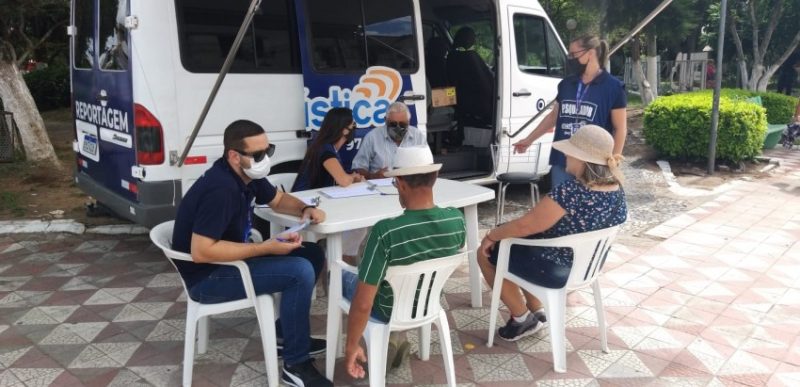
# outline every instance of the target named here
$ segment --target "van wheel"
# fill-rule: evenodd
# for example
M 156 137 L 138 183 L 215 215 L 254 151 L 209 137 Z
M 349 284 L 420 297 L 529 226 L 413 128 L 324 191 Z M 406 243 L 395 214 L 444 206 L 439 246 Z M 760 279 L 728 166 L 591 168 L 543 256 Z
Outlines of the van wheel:
M 90 202 L 85 204 L 86 213 L 87 217 L 109 217 L 113 218 L 124 219 L 116 214 L 112 209 L 105 205 L 100 202 L 94 201 L 96 202 Z

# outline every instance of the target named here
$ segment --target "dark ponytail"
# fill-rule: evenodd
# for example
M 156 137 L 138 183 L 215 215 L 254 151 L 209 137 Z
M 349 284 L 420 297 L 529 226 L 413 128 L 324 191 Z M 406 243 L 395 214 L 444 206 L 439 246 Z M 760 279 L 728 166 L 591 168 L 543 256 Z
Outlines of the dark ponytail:
M 609 49 L 609 45 L 607 41 L 601 39 L 599 47 L 597 49 L 597 54 L 599 62 L 600 68 L 607 70 L 605 67 L 608 61 Z

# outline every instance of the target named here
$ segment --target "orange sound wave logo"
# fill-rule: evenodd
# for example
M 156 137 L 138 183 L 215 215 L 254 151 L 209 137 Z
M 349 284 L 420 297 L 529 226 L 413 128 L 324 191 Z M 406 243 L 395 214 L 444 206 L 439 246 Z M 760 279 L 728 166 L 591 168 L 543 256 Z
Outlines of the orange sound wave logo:
M 361 76 L 359 80 L 359 84 L 354 87 L 353 91 L 362 94 L 364 98 L 382 98 L 391 101 L 395 101 L 401 92 L 402 84 L 402 79 L 399 73 L 395 70 L 391 68 L 380 66 L 375 66 L 368 69 L 365 75 Z
M 328 110 L 335 107 L 347 107 L 353 110 L 354 122 L 360 127 L 384 125 L 386 112 L 390 104 L 398 99 L 403 89 L 403 81 L 400 73 L 391 68 L 382 66 L 374 66 L 367 69 L 364 75 L 360 77 L 358 83 L 350 89 L 337 84 L 329 87 L 327 96 L 309 97 L 309 89 L 305 87 L 306 125 L 307 129 L 318 129 Z

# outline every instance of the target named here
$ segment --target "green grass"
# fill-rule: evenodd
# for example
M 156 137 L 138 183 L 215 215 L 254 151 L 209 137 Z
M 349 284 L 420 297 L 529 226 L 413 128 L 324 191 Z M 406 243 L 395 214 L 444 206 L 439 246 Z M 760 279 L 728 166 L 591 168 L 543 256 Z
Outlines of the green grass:
M 18 193 L 8 192 L 2 191 L 0 194 L 0 211 L 9 211 L 16 216 L 22 216 L 25 214 L 25 210 L 21 203 L 20 196 Z
M 637 95 L 630 93 L 629 92 L 627 97 L 628 107 L 640 108 L 643 107 L 643 103 L 641 97 Z

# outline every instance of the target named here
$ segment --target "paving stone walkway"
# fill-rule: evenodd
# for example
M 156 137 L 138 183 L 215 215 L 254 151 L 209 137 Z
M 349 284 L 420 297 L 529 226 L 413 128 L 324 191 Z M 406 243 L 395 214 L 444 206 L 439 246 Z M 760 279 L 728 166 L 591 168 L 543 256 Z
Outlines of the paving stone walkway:
M 468 280 L 463 268 L 448 282 L 444 302 L 450 318 L 458 382 L 466 386 L 798 386 L 800 381 L 800 152 L 771 151 L 784 161 L 777 178 L 737 183 L 732 190 L 649 231 L 651 237 L 664 239 L 651 249 L 616 244 L 601 281 L 609 324 L 610 354 L 600 352 L 591 291 L 576 290 L 568 297 L 568 373 L 554 374 L 547 332 L 512 343 L 499 341 L 493 349 L 485 346 L 488 324 L 488 308 L 470 308 Z M 0 235 L 0 386 L 176 386 L 180 384 L 185 304 L 177 273 L 145 236 L 51 235 Z M 253 312 L 240 312 L 213 318 L 209 352 L 195 358 L 194 384 L 201 386 L 262 386 L 266 384 L 261 346 Z M 445 383 L 435 330 L 431 359 L 423 363 L 414 355 L 386 377 L 388 385 L 439 385 Z M 312 306 L 312 334 L 323 336 L 326 298 L 321 296 Z M 347 378 L 339 360 L 335 385 L 366 385 Z M 415 333 L 409 333 L 413 353 L 417 353 Z

